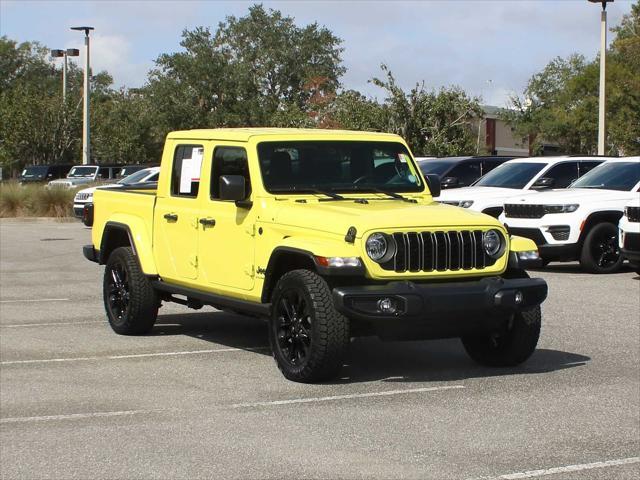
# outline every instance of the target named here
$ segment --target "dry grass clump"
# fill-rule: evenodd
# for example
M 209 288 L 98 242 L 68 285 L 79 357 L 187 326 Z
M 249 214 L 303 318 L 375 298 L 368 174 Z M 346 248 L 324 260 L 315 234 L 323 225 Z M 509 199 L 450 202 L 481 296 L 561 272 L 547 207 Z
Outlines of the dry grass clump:
M 72 205 L 76 190 L 70 190 L 63 188 L 56 188 L 48 189 L 41 185 L 21 185 L 16 182 L 5 182 L 0 185 L 0 217 L 4 218 L 9 217 L 31 217 L 35 216 L 54 217 L 68 217 L 73 215 Z

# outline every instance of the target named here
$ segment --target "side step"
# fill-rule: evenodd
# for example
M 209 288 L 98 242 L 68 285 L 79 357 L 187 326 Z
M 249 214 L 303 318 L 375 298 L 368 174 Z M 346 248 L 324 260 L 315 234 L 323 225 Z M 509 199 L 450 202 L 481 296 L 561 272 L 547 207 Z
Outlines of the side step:
M 199 302 L 216 308 L 233 310 L 240 313 L 244 313 L 255 316 L 266 317 L 270 317 L 271 304 L 252 302 L 219 295 L 182 286 L 174 285 L 158 280 L 153 280 L 151 283 L 156 290 L 174 295 L 179 295 L 187 297 L 187 301 L 174 298 L 173 297 L 168 300 L 189 306 L 196 306 Z

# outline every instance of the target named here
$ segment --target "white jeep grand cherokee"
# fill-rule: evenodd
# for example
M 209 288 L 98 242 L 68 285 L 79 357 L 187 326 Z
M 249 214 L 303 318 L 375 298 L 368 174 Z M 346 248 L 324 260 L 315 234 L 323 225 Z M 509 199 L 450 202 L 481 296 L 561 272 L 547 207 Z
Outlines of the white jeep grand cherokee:
M 570 188 L 558 191 L 542 192 L 532 196 L 515 196 L 506 201 L 500 219 L 507 227 L 511 234 L 527 237 L 535 241 L 538 246 L 540 255 L 544 262 L 579 260 L 583 269 L 592 273 L 613 273 L 619 269 L 623 261 L 619 246 L 618 233 L 618 224 L 626 205 L 638 198 L 640 186 L 640 157 L 628 157 L 608 161 L 588 173 L 573 183 Z

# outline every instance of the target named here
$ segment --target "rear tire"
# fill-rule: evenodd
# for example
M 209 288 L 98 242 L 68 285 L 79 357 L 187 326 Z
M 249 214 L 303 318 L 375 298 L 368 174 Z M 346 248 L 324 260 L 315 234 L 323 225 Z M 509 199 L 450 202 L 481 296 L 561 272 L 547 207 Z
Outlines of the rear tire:
M 106 265 L 103 284 L 103 296 L 105 308 L 110 325 L 116 333 L 124 335 L 139 335 L 147 333 L 151 330 L 156 320 L 160 301 L 158 295 L 141 269 L 131 247 L 119 247 L 112 252 Z
M 607 274 L 614 273 L 620 270 L 623 260 L 618 243 L 618 227 L 612 223 L 605 222 L 596 225 L 590 230 L 586 236 L 584 241 L 580 258 L 581 267 L 587 272 L 597 274 Z
M 349 321 L 335 309 L 329 287 L 324 279 L 314 272 L 307 270 L 294 270 L 282 276 L 275 287 L 272 299 L 272 312 L 269 329 L 269 338 L 274 358 L 278 367 L 286 378 L 295 382 L 310 383 L 333 378 L 342 366 L 349 344 Z
M 470 336 L 461 338 L 464 347 L 471 358 L 481 365 L 496 367 L 507 367 L 519 365 L 528 359 L 535 351 L 539 338 L 541 327 L 541 310 L 539 306 L 530 310 L 516 313 L 505 331 L 495 334 Z

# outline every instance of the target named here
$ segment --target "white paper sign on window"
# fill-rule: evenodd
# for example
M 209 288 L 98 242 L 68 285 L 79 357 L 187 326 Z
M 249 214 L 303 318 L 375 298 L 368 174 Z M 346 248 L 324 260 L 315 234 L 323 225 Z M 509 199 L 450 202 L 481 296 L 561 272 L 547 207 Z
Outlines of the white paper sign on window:
M 188 194 L 192 193 L 192 183 L 200 181 L 201 164 L 203 159 L 204 149 L 200 147 L 194 147 L 192 150 L 191 158 L 187 159 L 188 158 L 183 159 L 181 168 L 180 187 L 180 193 Z

